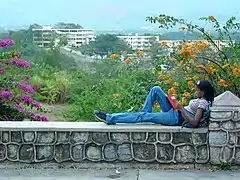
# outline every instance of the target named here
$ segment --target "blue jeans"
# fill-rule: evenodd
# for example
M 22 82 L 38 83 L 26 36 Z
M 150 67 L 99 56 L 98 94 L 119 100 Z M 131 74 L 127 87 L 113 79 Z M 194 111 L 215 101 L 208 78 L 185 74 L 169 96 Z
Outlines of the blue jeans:
M 148 122 L 157 124 L 170 125 L 178 125 L 178 111 L 173 109 L 168 101 L 166 97 L 166 95 L 160 87 L 156 86 L 154 86 L 150 91 L 146 99 L 143 107 L 140 112 L 131 113 L 133 112 L 119 113 L 107 114 L 107 115 L 106 119 L 108 124 L 125 123 L 141 123 Z M 156 100 L 159 104 L 162 110 L 162 112 L 156 113 L 152 113 L 152 108 L 153 104 Z

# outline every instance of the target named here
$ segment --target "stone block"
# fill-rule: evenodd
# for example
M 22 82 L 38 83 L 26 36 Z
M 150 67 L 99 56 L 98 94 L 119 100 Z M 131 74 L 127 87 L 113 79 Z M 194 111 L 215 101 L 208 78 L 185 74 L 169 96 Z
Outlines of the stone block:
M 79 161 L 77 162 L 84 160 L 85 156 L 84 147 L 84 145 L 80 144 L 76 145 L 74 145 L 71 150 L 71 154 L 72 158 L 74 161 Z
M 107 144 L 106 144 L 103 149 L 103 156 L 104 160 L 111 161 L 113 161 L 117 159 L 117 149 L 115 144 L 109 144 L 111 143 Z
M 117 149 L 118 159 L 122 161 L 129 161 L 133 159 L 132 155 L 132 151 L 131 144 L 129 143 L 126 143 L 118 145 Z
M 41 162 L 48 161 L 52 160 L 54 157 L 54 146 L 48 145 L 39 145 L 37 146 L 36 147 L 36 161 L 40 162 L 41 160 Z
M 219 121 L 226 120 L 224 121 L 231 120 L 233 116 L 233 115 L 232 111 L 213 111 L 215 110 L 211 111 L 210 116 L 211 120 L 218 121 Z
M 14 161 L 18 160 L 18 156 L 19 146 L 18 144 L 11 144 L 13 143 L 7 145 L 7 156 L 8 160 L 13 161 Z
M 11 142 L 21 143 L 22 141 L 21 132 L 17 131 L 12 131 L 11 134 Z
M 223 131 L 210 131 L 209 134 L 209 145 L 212 146 L 223 146 L 228 142 L 227 137 L 227 133 Z
M 0 161 L 4 161 L 6 157 L 6 146 L 4 144 L 0 144 Z
M 162 143 L 168 143 L 172 141 L 172 134 L 171 133 L 167 133 L 166 131 L 166 133 L 162 132 L 159 132 L 158 135 L 158 141 L 160 141 Z
M 90 140 L 89 133 L 87 132 L 72 132 L 70 140 L 71 143 L 85 143 L 89 141 Z
M 196 153 L 194 147 L 189 145 L 182 145 L 184 146 L 180 146 L 176 147 L 176 151 L 175 158 L 176 162 L 181 163 L 192 163 L 194 162 L 196 157 Z
M 174 152 L 174 147 L 170 144 L 159 144 L 158 142 L 157 147 L 157 160 L 160 162 L 166 163 L 171 161 L 173 160 Z
M 90 144 L 86 145 L 86 156 L 89 160 L 94 161 L 100 161 L 102 158 L 102 146 L 97 145 L 93 144 Z
M 236 133 L 232 132 L 228 132 L 229 138 L 229 142 L 227 142 L 231 145 L 235 145 L 237 142 L 237 138 Z
M 199 145 L 201 146 L 197 146 L 196 149 L 196 162 L 199 163 L 207 163 L 209 160 L 209 153 L 208 146 L 206 145 Z
M 194 143 L 192 141 L 192 137 L 191 133 L 181 132 L 175 132 L 177 133 L 173 133 L 173 139 L 172 143 L 175 144 L 190 144 Z
M 235 164 L 240 165 L 240 147 L 239 147 L 235 149 Z
M 57 132 L 57 143 L 68 143 L 70 138 L 70 132 Z
M 235 123 L 235 129 L 239 131 L 240 131 L 240 121 L 236 122 Z
M 111 140 L 111 141 L 116 143 L 120 143 L 120 144 L 124 142 L 129 142 L 130 140 L 130 134 L 128 133 L 121 133 L 115 132 L 117 133 L 112 133 L 110 134 Z
M 149 132 L 147 133 L 148 135 L 147 142 L 156 142 L 157 140 L 157 133 L 153 132 Z
M 221 147 L 210 147 L 210 163 L 214 165 L 217 165 L 221 164 L 220 158 L 221 158 L 220 154 L 221 156 Z
M 230 121 L 223 122 L 222 125 L 223 129 L 228 130 L 234 130 L 235 128 L 235 123 L 234 122 L 230 120 Z
M 20 146 L 19 153 L 19 159 L 21 162 L 25 162 L 29 163 L 34 162 L 34 148 L 32 144 L 24 144 Z
M 221 157 L 220 161 L 223 163 L 231 163 L 234 157 L 234 153 L 233 155 L 234 149 L 227 146 L 224 147 L 222 147 L 221 151 L 221 155 L 220 159 Z
M 240 132 L 237 132 L 236 135 L 236 145 L 239 146 L 240 146 Z
M 156 149 L 154 144 L 137 143 L 134 143 L 133 145 L 133 149 L 134 159 L 138 161 L 145 162 L 151 162 L 155 160 Z
M 70 160 L 70 145 L 68 144 L 57 144 L 59 145 L 55 145 L 55 153 L 54 151 L 55 155 L 55 160 L 60 163 L 61 162 L 67 161 Z
M 225 106 L 226 108 L 233 107 L 239 108 L 240 106 L 240 99 L 230 91 L 225 91 L 225 92 L 221 94 L 214 98 L 213 107 L 220 108 L 218 107 Z
M 108 133 L 106 132 L 99 132 L 95 133 L 92 133 L 92 140 L 95 144 L 102 145 L 106 144 L 109 140 L 108 135 Z
M 192 140 L 194 145 L 204 144 L 207 143 L 207 134 L 205 133 L 192 133 Z
M 22 132 L 23 136 L 24 143 L 25 142 L 30 143 L 31 142 L 35 142 L 35 132 Z
M 240 109 L 239 111 L 235 111 L 234 113 L 234 117 L 231 119 L 236 122 L 240 121 Z
M 133 132 L 131 135 L 131 140 L 135 142 L 142 142 L 146 141 L 147 135 L 145 132 Z
M 210 120 L 209 126 L 209 130 L 219 130 L 221 127 L 221 123 L 219 122 L 215 122 Z
M 9 138 L 10 135 L 8 131 L 3 131 L 2 134 L 2 142 L 4 143 L 8 143 L 10 140 L 10 136 Z
M 39 144 L 53 144 L 55 141 L 55 136 L 54 132 L 37 132 L 37 136 L 36 143 Z

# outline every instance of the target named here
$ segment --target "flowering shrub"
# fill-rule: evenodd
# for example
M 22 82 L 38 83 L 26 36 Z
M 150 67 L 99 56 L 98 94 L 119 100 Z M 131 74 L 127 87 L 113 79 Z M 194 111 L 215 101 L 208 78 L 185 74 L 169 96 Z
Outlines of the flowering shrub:
M 240 23 L 236 22 L 236 19 L 233 17 L 226 21 L 225 25 L 222 25 L 212 16 L 201 18 L 200 19 L 210 23 L 213 28 L 213 32 L 217 33 L 217 37 L 214 37 L 202 27 L 190 23 L 185 20 L 165 15 L 160 15 L 157 17 L 147 17 L 147 20 L 153 23 L 158 23 L 160 28 L 171 28 L 177 25 L 181 25 L 180 30 L 190 31 L 191 33 L 200 34 L 203 40 L 195 41 L 183 41 L 174 47 L 168 47 L 172 52 L 161 58 L 161 63 L 168 66 L 166 71 L 159 70 L 156 74 L 158 78 L 157 84 L 168 90 L 168 94 L 173 95 L 178 97 L 183 105 L 187 103 L 190 98 L 193 98 L 195 89 L 195 85 L 194 84 L 197 80 L 202 79 L 210 80 L 214 86 L 217 94 L 219 94 L 227 90 L 231 91 L 235 94 L 240 97 L 240 58 L 239 60 L 240 52 L 240 45 L 236 42 L 232 40 L 233 35 L 231 33 L 240 29 Z M 161 46 L 168 46 L 168 44 L 161 42 Z
M 38 102 L 30 96 L 36 93 L 29 82 L 30 78 L 28 75 L 22 74 L 30 69 L 30 63 L 22 59 L 20 53 L 13 50 L 9 51 L 4 51 L 4 47 L 14 46 L 14 42 L 11 40 L 5 39 L 0 41 L 0 100 L 0 120 L 4 121 L 5 120 L 15 121 L 18 120 L 24 120 L 24 117 L 34 121 L 49 121 L 46 117 L 41 115 L 35 114 L 35 111 L 43 111 L 43 109 Z

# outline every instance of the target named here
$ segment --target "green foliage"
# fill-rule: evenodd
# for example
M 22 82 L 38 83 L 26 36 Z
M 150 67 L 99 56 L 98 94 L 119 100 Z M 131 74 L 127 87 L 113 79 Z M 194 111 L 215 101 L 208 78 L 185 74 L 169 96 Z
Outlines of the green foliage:
M 232 168 L 231 164 L 227 163 L 222 163 L 222 164 L 217 166 L 217 170 L 224 171 L 231 171 L 232 169 Z
M 154 23 L 158 23 L 160 28 L 169 29 L 180 25 L 179 29 L 185 30 L 191 33 L 200 34 L 202 39 L 206 41 L 201 41 L 193 43 L 184 42 L 174 50 L 174 53 L 169 55 L 165 58 L 160 59 L 160 63 L 168 64 L 169 60 L 174 58 L 175 62 L 172 66 L 168 66 L 173 70 L 171 72 L 173 73 L 180 70 L 185 76 L 192 77 L 200 72 L 204 72 L 201 78 L 208 79 L 213 83 L 216 88 L 218 95 L 224 91 L 229 90 L 235 94 L 240 97 L 239 64 L 239 47 L 238 43 L 234 42 L 233 38 L 237 32 L 238 34 L 240 29 L 240 24 L 235 17 L 231 17 L 224 23 L 218 22 L 216 18 L 212 16 L 204 17 L 199 19 L 208 22 L 213 28 L 213 32 L 218 35 L 214 36 L 209 32 L 199 25 L 193 24 L 183 19 L 179 19 L 169 15 L 160 14 L 159 16 L 153 17 L 147 17 L 147 21 Z M 226 43 L 225 48 L 222 49 L 213 39 L 217 37 L 218 41 L 219 40 Z M 177 78 L 174 78 L 176 82 L 181 80 Z M 227 37 L 228 41 L 224 41 Z M 179 66 L 182 66 L 181 71 L 180 69 Z
M 54 27 L 60 29 L 82 29 L 83 27 L 81 25 L 73 23 L 68 23 L 61 22 L 57 23 Z
M 88 44 L 83 45 L 80 47 L 80 51 L 84 54 L 92 56 L 93 55 L 99 55 L 103 57 L 103 56 L 114 53 L 114 54 L 118 54 L 122 51 L 131 51 L 131 49 L 127 44 L 126 42 L 116 37 L 118 36 L 114 35 L 108 34 L 103 34 L 96 37 L 95 41 L 92 41 Z
M 147 92 L 154 83 L 154 73 L 150 70 L 137 70 L 121 63 L 115 62 L 111 60 L 105 60 L 101 63 L 97 64 L 95 71 L 91 73 L 92 74 L 77 71 L 73 73 L 78 80 L 75 79 L 75 82 L 71 86 L 71 91 L 75 92 L 73 97 L 74 99 L 70 105 L 67 113 L 66 118 L 73 121 L 93 121 L 95 117 L 91 116 L 94 109 L 98 109 L 109 112 L 118 112 L 127 111 L 130 109 L 133 111 L 138 111 L 141 107 L 144 102 Z M 103 68 L 97 68 L 101 66 Z M 108 69 L 108 72 L 104 71 Z

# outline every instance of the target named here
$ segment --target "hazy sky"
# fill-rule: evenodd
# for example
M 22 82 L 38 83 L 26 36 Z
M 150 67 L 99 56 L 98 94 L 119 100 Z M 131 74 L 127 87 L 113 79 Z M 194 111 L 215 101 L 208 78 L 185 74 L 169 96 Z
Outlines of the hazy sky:
M 240 17 L 240 0 L 0 0 L 0 7 L 1 11 L 0 22 L 0 26 L 10 26 L 14 25 L 18 26 L 36 23 L 44 25 L 51 24 L 62 21 L 78 23 L 87 28 L 92 28 L 100 30 L 118 28 L 137 28 L 151 25 L 149 22 L 145 22 L 146 16 L 156 15 L 162 13 L 185 18 L 191 20 L 195 20 L 202 16 L 212 15 L 223 20 L 231 16 L 235 16 Z

